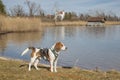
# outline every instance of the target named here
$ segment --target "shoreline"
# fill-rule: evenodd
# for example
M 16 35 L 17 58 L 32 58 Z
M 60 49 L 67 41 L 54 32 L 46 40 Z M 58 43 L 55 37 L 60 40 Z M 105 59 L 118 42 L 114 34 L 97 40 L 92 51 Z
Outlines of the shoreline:
M 87 21 L 63 21 L 65 22 L 61 21 L 63 22 L 55 22 L 57 23 L 53 22 L 42 22 L 41 27 L 50 26 L 86 26 L 87 25 Z M 104 24 L 105 28 L 107 25 L 120 25 L 120 21 L 106 21 Z M 99 26 L 98 25 L 98 27 L 99 27 Z
M 26 26 L 29 28 L 27 29 L 22 28 L 24 29 L 20 29 L 20 26 L 17 26 L 20 24 L 18 24 L 13 27 L 7 29 L 2 31 L 1 29 L 0 34 L 0 35 L 10 33 L 15 33 L 28 32 L 34 32 L 43 31 L 41 30 L 45 27 L 54 26 L 81 26 L 79 27 L 84 26 L 88 25 L 87 24 L 87 22 L 85 21 L 66 21 L 62 22 L 64 21 L 60 22 L 55 22 L 57 23 L 53 22 L 42 22 L 41 20 L 40 24 L 36 24 L 35 27 L 33 27 L 34 25 L 32 24 L 35 24 L 33 20 L 33 23 L 32 23 Z M 120 25 L 120 20 L 119 22 L 113 21 L 106 21 L 104 25 L 104 27 L 110 26 L 111 24 L 111 26 L 114 25 Z M 23 24 L 27 24 L 29 20 L 28 21 Z M 11 28 L 15 28 L 15 30 L 13 29 Z M 97 27 L 96 25 L 95 27 Z
M 39 64 L 38 66 L 40 70 L 35 70 L 33 66 L 31 71 L 28 71 L 28 63 L 24 61 L 17 59 L 19 60 L 15 59 L 11 59 L 9 58 L 7 59 L 3 57 L 0 57 L 0 63 L 3 65 L 0 65 L 0 76 L 1 80 L 17 80 L 15 79 L 24 80 L 119 80 L 120 78 L 120 71 L 117 71 L 113 69 L 114 70 L 102 71 L 98 69 L 94 70 L 83 69 L 75 67 L 71 68 L 61 67 L 57 67 L 57 71 L 58 71 L 57 73 L 53 72 L 50 72 L 49 70 L 49 66 L 47 66 Z
M 105 25 L 120 25 L 120 21 L 107 21 L 106 20 Z
M 73 66 L 74 67 L 68 66 L 57 66 L 57 68 L 63 68 L 68 69 L 72 69 L 76 68 L 76 69 L 89 70 L 93 70 L 97 72 L 100 71 L 105 71 L 107 70 L 102 70 L 98 67 L 94 68 L 95 69 L 90 69 L 84 68 Z M 29 63 L 29 61 L 19 59 L 15 59 L 7 57 L 4 57 L 0 56 L 0 60 L 8 61 L 12 61 L 21 62 L 22 65 L 23 63 L 28 65 Z M 38 66 L 50 67 L 50 65 L 49 64 L 39 63 L 38 62 Z M 120 71 L 115 69 L 111 69 L 109 70 L 114 70 L 120 72 Z
M 0 60 L 11 61 L 17 61 L 25 64 L 29 64 L 29 61 L 22 60 L 20 59 L 16 59 L 5 57 L 0 56 Z M 81 69 L 79 67 L 75 67 L 63 66 L 57 66 L 57 68 L 70 68 L 68 69 L 72 68 L 70 69 L 74 68 Z M 39 63 L 38 66 L 41 65 L 39 66 L 50 67 L 50 65 L 44 64 L 43 63 Z

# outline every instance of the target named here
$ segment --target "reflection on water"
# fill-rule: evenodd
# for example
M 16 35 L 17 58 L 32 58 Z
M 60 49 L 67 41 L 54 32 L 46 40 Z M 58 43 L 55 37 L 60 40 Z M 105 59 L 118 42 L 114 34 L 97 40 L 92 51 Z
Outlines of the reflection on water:
M 87 34 L 90 34 L 90 37 L 101 38 L 105 36 L 105 29 L 107 28 L 103 27 L 90 27 L 86 28 L 87 32 L 86 30 Z
M 67 44 L 68 50 L 64 52 L 62 52 L 62 53 L 59 57 L 58 65 L 63 66 L 76 66 L 84 68 L 95 69 L 93 68 L 98 67 L 104 70 L 111 69 L 113 68 L 116 69 L 120 70 L 120 53 L 119 55 L 120 49 L 120 27 L 119 25 L 117 26 L 99 27 L 69 27 L 71 26 L 65 27 L 46 27 L 42 32 L 24 33 L 15 33 L 3 35 L 0 35 L 0 55 L 3 56 L 9 57 L 22 59 L 27 60 L 29 60 L 29 54 L 24 55 L 26 56 L 21 57 L 20 54 L 26 47 L 30 46 L 41 47 L 45 47 L 50 48 L 54 43 L 58 41 L 62 41 L 66 46 Z
M 0 36 L 0 52 L 2 52 L 1 55 L 5 55 L 3 53 L 6 47 L 7 47 L 6 38 L 2 36 Z
M 27 44 L 27 46 L 33 46 L 32 42 L 33 43 L 37 43 L 40 42 L 43 35 L 43 33 L 41 32 L 32 32 L 28 33 L 12 33 L 4 35 L 0 35 L 0 50 L 1 54 L 0 55 L 4 55 L 5 49 L 10 48 L 7 46 L 12 45 L 16 45 L 13 47 L 15 50 L 16 47 Z

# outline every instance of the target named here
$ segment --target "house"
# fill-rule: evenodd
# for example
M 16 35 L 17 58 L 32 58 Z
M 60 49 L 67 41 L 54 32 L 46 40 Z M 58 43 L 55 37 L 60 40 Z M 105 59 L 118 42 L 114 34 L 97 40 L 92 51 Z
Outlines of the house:
M 89 17 L 87 20 L 87 26 L 104 26 L 104 24 L 106 20 L 104 17 Z

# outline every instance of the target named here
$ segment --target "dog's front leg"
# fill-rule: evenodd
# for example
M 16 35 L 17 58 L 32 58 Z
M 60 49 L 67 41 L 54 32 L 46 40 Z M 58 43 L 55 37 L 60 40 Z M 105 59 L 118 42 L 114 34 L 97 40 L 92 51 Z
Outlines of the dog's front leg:
M 54 71 L 57 72 L 56 65 L 57 67 L 57 58 L 54 62 Z
M 53 72 L 53 60 L 51 60 L 50 63 L 50 71 Z

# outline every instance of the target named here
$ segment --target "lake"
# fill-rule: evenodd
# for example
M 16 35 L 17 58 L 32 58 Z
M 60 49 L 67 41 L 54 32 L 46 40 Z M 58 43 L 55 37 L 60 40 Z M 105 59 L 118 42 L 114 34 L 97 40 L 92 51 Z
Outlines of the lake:
M 97 67 L 98 67 L 103 70 L 115 69 L 120 71 L 120 25 L 112 25 L 114 26 L 100 27 L 84 27 L 86 26 L 80 27 L 82 26 L 74 27 L 76 26 L 70 27 L 71 26 L 66 27 L 62 26 L 50 27 L 45 27 L 42 31 L 38 32 L 20 33 L 12 33 L 1 35 L 0 36 L 0 56 L 7 57 L 11 58 L 24 60 L 29 61 L 30 57 L 29 58 L 30 52 L 27 54 L 21 57 L 20 55 L 22 51 L 26 48 L 30 46 L 33 46 L 43 48 L 50 48 L 55 42 L 60 41 L 64 43 L 68 48 L 68 50 L 66 51 L 62 51 L 59 57 L 58 64 L 58 66 L 68 66 L 72 67 L 75 66 L 86 69 L 94 69 Z M 41 63 L 43 63 L 47 64 L 49 63 L 41 59 Z

